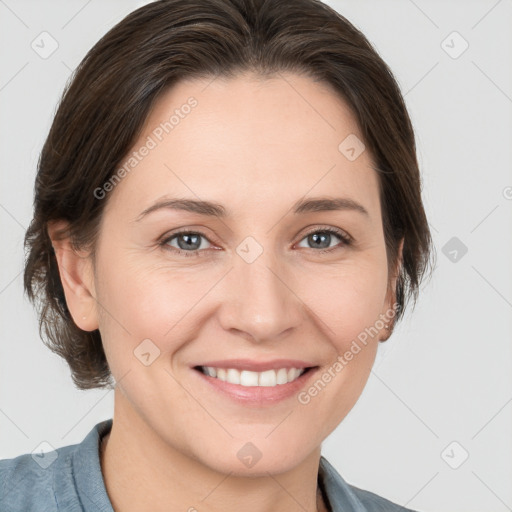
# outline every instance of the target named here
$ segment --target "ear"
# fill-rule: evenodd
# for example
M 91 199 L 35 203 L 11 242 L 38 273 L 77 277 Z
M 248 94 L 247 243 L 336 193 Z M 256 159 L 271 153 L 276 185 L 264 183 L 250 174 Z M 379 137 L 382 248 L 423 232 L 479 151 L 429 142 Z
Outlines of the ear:
M 384 315 L 391 310 L 394 309 L 394 305 L 396 301 L 396 289 L 398 278 L 402 264 L 403 252 L 404 239 L 402 238 L 399 245 L 397 254 L 396 263 L 389 280 L 389 284 L 386 296 L 385 303 L 385 309 L 383 312 Z M 389 329 L 385 329 L 384 335 L 378 339 L 380 341 L 386 341 L 390 336 L 392 332 L 393 328 L 394 320 L 388 321 Z
M 72 247 L 69 237 L 58 239 L 58 232 L 64 229 L 68 224 L 64 221 L 53 221 L 48 224 L 48 233 L 54 247 L 59 273 L 65 296 L 67 306 L 76 325 L 84 331 L 92 331 L 98 328 L 98 312 L 94 282 L 94 275 L 91 257 L 84 251 L 78 251 Z

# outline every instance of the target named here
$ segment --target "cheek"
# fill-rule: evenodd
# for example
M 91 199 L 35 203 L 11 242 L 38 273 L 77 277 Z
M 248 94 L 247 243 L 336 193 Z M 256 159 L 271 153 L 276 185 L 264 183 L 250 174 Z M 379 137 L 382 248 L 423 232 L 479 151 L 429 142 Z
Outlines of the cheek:
M 166 352 L 175 350 L 179 340 L 191 339 L 201 315 L 206 315 L 222 304 L 212 304 L 212 299 L 222 303 L 222 297 L 211 293 L 211 288 L 222 276 L 226 269 L 213 266 L 208 268 L 204 266 L 174 268 L 168 264 L 148 265 L 141 256 L 131 258 L 119 250 L 106 252 L 102 260 L 102 267 L 98 268 L 98 301 L 104 309 L 101 329 L 105 339 L 129 338 L 128 343 L 122 343 L 125 350 L 127 344 L 134 348 L 145 338 L 155 340 L 160 350 Z M 366 328 L 374 325 L 383 307 L 387 284 L 387 274 L 385 252 L 377 251 L 360 258 L 355 256 L 340 264 L 313 264 L 298 268 L 288 269 L 285 278 L 298 299 L 295 307 L 300 307 L 310 311 L 310 318 L 318 320 L 318 326 L 334 346 L 341 351 Z
M 339 351 L 344 350 L 348 344 L 367 328 L 373 326 L 383 312 L 387 287 L 387 271 L 385 258 L 377 256 L 352 262 L 328 269 L 318 269 L 299 279 L 300 286 L 298 294 L 304 302 L 315 314 L 320 319 L 325 334 Z
M 102 264 L 97 273 L 97 297 L 103 311 L 100 329 L 108 351 L 116 351 L 115 358 L 128 362 L 128 358 L 133 356 L 133 352 L 143 340 L 150 339 L 156 344 L 161 353 L 173 352 L 189 339 L 188 329 L 193 327 L 190 320 L 194 315 L 193 309 L 207 293 L 216 279 L 212 272 L 201 275 L 188 269 L 176 269 L 162 264 L 148 265 L 143 256 L 133 257 L 111 251 L 102 259 Z
M 308 277 L 301 292 L 306 304 L 314 313 L 318 320 L 316 324 L 332 347 L 330 361 L 319 373 L 316 379 L 309 388 L 304 389 L 298 400 L 306 412 L 314 409 L 316 417 L 322 418 L 321 437 L 326 436 L 339 424 L 352 408 L 363 391 L 371 371 L 378 347 L 379 319 L 379 315 L 384 312 L 383 308 L 387 285 L 386 260 L 377 255 L 374 260 L 359 261 L 327 273 L 321 270 Z

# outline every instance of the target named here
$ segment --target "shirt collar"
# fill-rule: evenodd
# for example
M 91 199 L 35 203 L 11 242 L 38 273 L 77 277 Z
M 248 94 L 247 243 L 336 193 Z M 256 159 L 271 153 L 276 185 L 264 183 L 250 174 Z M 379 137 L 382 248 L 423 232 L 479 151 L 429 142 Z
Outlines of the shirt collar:
M 111 430 L 113 419 L 108 419 L 97 424 L 90 432 L 79 446 L 73 457 L 73 472 L 75 476 L 75 483 L 81 504 L 85 512 L 114 512 L 106 490 L 101 468 L 99 449 L 100 451 L 101 438 Z
M 327 505 L 331 512 L 366 512 L 366 509 L 350 488 L 350 486 L 340 475 L 333 466 L 329 463 L 325 457 L 321 456 L 320 459 L 318 479 L 320 486 L 327 498 Z

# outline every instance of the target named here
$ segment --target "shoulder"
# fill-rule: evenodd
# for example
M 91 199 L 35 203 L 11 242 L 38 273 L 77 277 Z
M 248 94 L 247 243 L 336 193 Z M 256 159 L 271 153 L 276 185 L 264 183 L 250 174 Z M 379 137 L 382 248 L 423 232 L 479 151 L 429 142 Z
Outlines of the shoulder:
M 51 512 L 60 511 L 71 512 L 87 510 L 112 512 L 112 507 L 105 489 L 100 466 L 99 447 L 101 436 L 108 432 L 112 425 L 112 419 L 96 424 L 82 442 L 58 448 L 45 453 L 41 451 L 20 455 L 14 458 L 0 460 L 0 512 Z
M 417 512 L 369 491 L 361 489 L 346 482 L 331 464 L 322 456 L 320 460 L 319 478 L 322 483 L 330 505 L 333 512 L 343 512 L 347 511 L 360 512 Z
M 349 484 L 348 483 L 350 489 L 365 508 L 363 509 L 369 512 L 417 512 L 405 507 L 369 491 L 358 488 Z
M 65 479 L 65 475 L 70 473 L 70 464 L 71 454 L 77 445 L 70 445 L 45 453 L 28 453 L 9 459 L 0 459 L 0 510 L 13 511 L 42 511 L 57 510 L 55 495 L 55 483 L 57 479 L 61 481 Z

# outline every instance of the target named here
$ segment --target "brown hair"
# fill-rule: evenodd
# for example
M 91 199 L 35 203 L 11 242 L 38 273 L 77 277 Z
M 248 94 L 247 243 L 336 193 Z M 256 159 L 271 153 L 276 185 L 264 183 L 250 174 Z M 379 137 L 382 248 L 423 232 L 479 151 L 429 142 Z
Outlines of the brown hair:
M 359 125 L 366 146 L 373 156 L 379 177 L 383 226 L 390 269 L 396 264 L 399 242 L 404 237 L 403 258 L 396 289 L 396 301 L 399 305 L 395 321 L 402 315 L 409 297 L 416 301 L 420 282 L 426 273 L 431 255 L 431 238 L 421 198 L 421 185 L 416 153 L 414 132 L 399 88 L 390 70 L 361 32 L 333 9 L 318 0 L 161 0 L 149 4 L 129 14 L 97 42 L 77 68 L 65 90 L 40 156 L 35 186 L 34 215 L 25 237 L 27 255 L 24 276 L 24 288 L 31 301 L 37 302 L 40 334 L 47 346 L 66 360 L 71 369 L 74 383 L 80 389 L 110 386 L 112 381 L 99 330 L 86 332 L 76 326 L 67 308 L 55 255 L 47 229 L 49 221 L 63 219 L 69 223 L 69 229 L 60 236 L 69 236 L 75 248 L 89 248 L 94 256 L 94 242 L 106 200 L 97 199 L 94 191 L 110 179 L 138 136 L 151 108 L 162 93 L 182 78 L 233 77 L 245 71 L 255 71 L 264 78 L 282 71 L 296 72 L 330 85 L 349 105 Z

